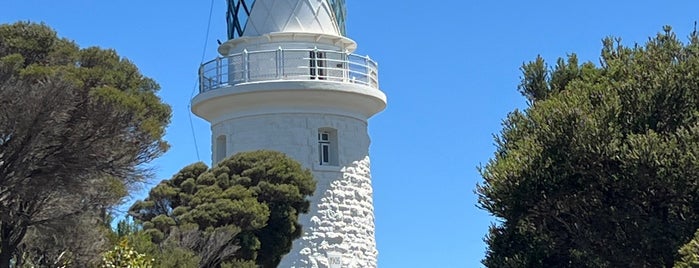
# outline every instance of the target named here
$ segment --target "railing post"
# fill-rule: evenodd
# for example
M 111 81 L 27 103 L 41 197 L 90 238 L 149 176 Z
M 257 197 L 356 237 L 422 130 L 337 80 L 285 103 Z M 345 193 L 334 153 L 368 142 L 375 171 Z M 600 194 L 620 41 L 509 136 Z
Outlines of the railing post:
M 318 54 L 318 50 L 317 46 L 314 46 L 314 49 L 311 56 L 311 69 L 310 76 L 311 74 L 311 79 L 316 79 L 320 77 L 319 70 L 320 72 L 320 67 L 319 69 L 318 65 L 319 62 L 317 58 Z
M 243 79 L 244 77 L 244 82 L 249 82 L 249 54 L 246 48 L 243 51 L 243 62 L 244 74 Z
M 367 68 L 367 74 L 369 74 L 371 70 L 369 69 L 371 69 L 370 62 L 371 64 L 371 60 L 368 54 L 366 57 L 365 55 L 365 62 L 364 64 Z
M 349 82 L 350 80 L 350 70 L 351 66 L 350 57 L 351 54 L 349 50 L 347 49 L 346 49 L 344 54 L 343 55 L 343 81 L 345 82 Z
M 283 50 L 281 46 L 279 46 L 276 52 L 276 56 L 277 74 L 277 79 L 279 79 L 283 78 L 284 66 Z
M 375 84 L 375 85 L 378 90 L 380 82 L 379 81 L 379 69 L 378 62 L 372 61 L 372 65 L 374 66 Z
M 221 63 L 221 59 L 222 58 L 218 57 L 216 59 L 216 77 L 214 80 L 216 84 L 216 86 L 218 86 L 222 84 L 221 81 L 222 76 L 221 67 L 222 69 Z
M 200 65 L 199 71 L 199 92 L 201 93 L 205 92 L 204 81 L 205 81 L 203 73 L 204 65 Z
M 378 71 L 378 67 L 373 60 L 372 61 L 368 54 L 366 57 L 367 63 L 368 72 L 369 86 L 372 86 L 376 88 L 379 88 Z
M 374 83 L 372 82 L 375 80 L 373 76 L 374 72 L 373 71 L 372 73 L 373 69 L 371 65 L 372 60 L 370 58 L 368 54 L 365 58 L 365 63 L 364 63 L 366 67 L 367 82 L 366 80 L 367 85 L 371 87 Z

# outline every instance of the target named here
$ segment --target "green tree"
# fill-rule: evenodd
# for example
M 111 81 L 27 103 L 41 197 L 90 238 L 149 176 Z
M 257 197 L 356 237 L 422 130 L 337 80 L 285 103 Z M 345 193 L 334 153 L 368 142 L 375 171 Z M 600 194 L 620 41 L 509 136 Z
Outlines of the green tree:
M 177 267 L 181 268 L 198 267 L 200 259 L 193 251 L 181 247 L 174 243 L 162 243 L 159 245 L 152 242 L 152 237 L 143 231 L 142 226 L 127 218 L 118 221 L 116 228 L 108 236 L 111 244 L 116 248 L 120 248 L 124 240 L 132 250 L 143 255 L 148 259 L 153 261 L 150 262 L 153 268 L 166 268 Z
M 130 246 L 127 239 L 122 239 L 119 244 L 109 251 L 104 254 L 102 263 L 99 267 L 106 268 L 120 268 L 124 267 L 135 268 L 153 268 L 153 260 L 148 258 L 146 254 L 140 253 Z
M 88 211 L 82 213 L 78 216 L 73 216 L 43 224 L 31 226 L 28 230 L 16 254 L 23 256 L 14 260 L 23 262 L 24 267 L 60 267 L 67 265 L 66 267 L 85 266 L 99 261 L 101 254 L 110 244 L 105 235 L 108 231 L 108 223 L 102 221 L 97 212 Z
M 676 262 L 674 266 L 676 268 L 695 268 L 699 267 L 699 230 L 694 236 L 692 240 L 691 240 L 686 244 L 679 249 L 680 258 Z
M 52 245 L 43 245 L 33 242 L 50 240 L 58 235 L 71 233 L 75 223 L 99 222 L 99 228 L 106 228 L 102 221 L 108 210 L 123 198 L 135 184 L 147 178 L 150 174 L 143 164 L 161 155 L 169 147 L 163 139 L 165 128 L 170 118 L 170 108 L 155 95 L 160 88 L 154 81 L 142 75 L 134 64 L 118 56 L 115 51 L 93 47 L 81 49 L 71 41 L 58 37 L 55 31 L 45 25 L 21 22 L 9 25 L 0 25 L 0 268 L 9 267 L 11 260 L 19 266 L 25 258 L 42 259 L 47 256 L 28 256 L 36 253 L 71 252 L 76 266 L 86 266 L 84 262 L 99 261 L 100 246 L 76 250 L 77 248 L 102 242 L 104 233 L 84 238 L 89 240 L 53 239 Z M 29 232 L 32 236 L 31 242 L 24 238 Z M 63 248 L 46 248 L 55 246 Z
M 678 249 L 692 238 L 699 225 L 699 37 L 695 30 L 686 44 L 678 40 L 669 27 L 653 38 L 642 46 L 626 47 L 617 39 L 604 39 L 600 67 L 590 63 L 579 64 L 575 55 L 570 55 L 567 60 L 560 59 L 551 70 L 540 57 L 522 67 L 523 77 L 519 89 L 529 102 L 529 108 L 512 112 L 504 122 L 502 131 L 496 139 L 496 154 L 480 171 L 485 181 L 478 185 L 479 205 L 498 219 L 487 236 L 488 251 L 483 263 L 488 267 L 671 267 L 678 256 Z
M 211 169 L 202 163 L 197 163 L 184 168 L 170 179 L 162 182 L 150 191 L 149 197 L 142 201 L 138 201 L 131 207 L 130 214 L 143 223 L 144 231 L 152 237 L 154 242 L 160 244 L 173 241 L 182 247 L 194 250 L 201 258 L 200 267 L 248 267 L 254 263 L 266 267 L 276 267 L 280 261 L 282 256 L 290 251 L 293 240 L 301 236 L 301 227 L 298 221 L 299 214 L 307 212 L 310 204 L 307 198 L 312 195 L 315 189 L 315 183 L 309 170 L 303 170 L 300 164 L 282 153 L 267 151 L 256 151 L 237 154 L 221 162 Z

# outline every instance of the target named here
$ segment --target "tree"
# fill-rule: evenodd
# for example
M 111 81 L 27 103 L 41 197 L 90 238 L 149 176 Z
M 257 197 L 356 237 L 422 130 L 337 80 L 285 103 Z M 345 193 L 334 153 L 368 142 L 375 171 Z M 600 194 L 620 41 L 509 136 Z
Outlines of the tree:
M 130 208 L 130 215 L 142 222 L 145 231 L 159 244 L 175 241 L 180 246 L 194 251 L 202 258 L 199 267 L 254 267 L 253 263 L 266 267 L 277 267 L 282 256 L 291 250 L 292 241 L 301 236 L 301 227 L 298 221 L 299 214 L 307 212 L 310 204 L 307 198 L 312 195 L 315 189 L 315 183 L 309 170 L 303 170 L 300 164 L 282 153 L 267 151 L 256 151 L 237 154 L 221 162 L 211 169 L 202 163 L 197 163 L 184 168 L 170 179 L 162 182 L 151 190 L 148 198 L 137 202 Z
M 126 243 L 133 251 L 143 255 L 146 259 L 151 260 L 150 264 L 155 268 L 164 268 L 179 267 L 183 268 L 194 267 L 198 267 L 200 259 L 193 251 L 181 247 L 172 243 L 165 243 L 158 245 L 152 242 L 152 237 L 143 231 L 142 226 L 131 220 L 128 217 L 119 221 L 116 226 L 108 236 L 111 244 L 116 248 L 123 248 L 121 244 Z
M 23 263 L 25 267 L 64 267 L 86 266 L 100 260 L 100 255 L 110 244 L 105 236 L 108 226 L 94 211 L 86 211 L 77 216 L 73 216 L 43 224 L 31 226 L 28 230 L 23 241 L 18 248 L 16 254 L 21 257 L 14 260 Z
M 144 253 L 140 253 L 130 246 L 127 239 L 123 239 L 120 243 L 111 250 L 105 253 L 103 257 L 103 261 L 101 267 L 106 268 L 119 268 L 123 267 L 136 268 L 153 268 L 153 260 L 148 258 Z
M 699 230 L 694 236 L 688 243 L 681 247 L 679 251 L 680 257 L 675 263 L 674 268 L 694 268 L 699 267 Z
M 115 51 L 94 47 L 81 49 L 71 41 L 57 37 L 56 32 L 44 25 L 23 22 L 9 25 L 0 25 L 0 267 L 9 267 L 11 260 L 20 265 L 26 252 L 19 254 L 18 248 L 26 248 L 24 239 L 27 232 L 34 236 L 59 234 L 71 227 L 67 222 L 91 222 L 95 224 L 138 183 L 147 178 L 150 172 L 142 165 L 166 152 L 168 145 L 162 138 L 170 117 L 170 108 L 160 100 L 156 94 L 160 87 L 152 80 L 143 76 L 131 62 L 118 56 Z M 90 241 L 80 241 L 66 246 L 62 251 L 90 243 Z M 100 259 L 97 250 L 90 255 Z
M 671 267 L 678 256 L 678 249 L 692 238 L 699 225 L 699 36 L 695 30 L 686 45 L 680 41 L 668 26 L 664 32 L 651 39 L 643 46 L 626 47 L 617 39 L 604 39 L 600 67 L 590 63 L 579 64 L 574 54 L 549 69 L 541 57 L 523 66 L 523 78 L 519 89 L 529 102 L 529 108 L 512 112 L 503 123 L 503 130 L 497 138 L 495 155 L 480 171 L 485 181 L 477 187 L 480 207 L 498 218 L 498 223 L 492 226 L 486 239 L 488 249 L 484 264 L 488 267 Z

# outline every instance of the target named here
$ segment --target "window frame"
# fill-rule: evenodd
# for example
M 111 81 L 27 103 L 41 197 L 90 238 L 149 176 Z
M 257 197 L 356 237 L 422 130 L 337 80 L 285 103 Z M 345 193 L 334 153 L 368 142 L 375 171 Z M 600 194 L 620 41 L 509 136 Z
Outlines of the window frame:
M 317 152 L 318 158 L 316 163 L 321 166 L 338 166 L 339 162 L 338 143 L 337 134 L 337 130 L 332 128 L 319 128 L 317 134 L 318 151 Z

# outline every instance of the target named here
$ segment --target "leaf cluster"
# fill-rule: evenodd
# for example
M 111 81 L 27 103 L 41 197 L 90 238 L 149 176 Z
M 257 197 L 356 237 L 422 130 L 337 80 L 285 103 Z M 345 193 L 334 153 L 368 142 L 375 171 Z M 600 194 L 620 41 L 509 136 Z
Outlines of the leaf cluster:
M 71 41 L 58 37 L 55 31 L 45 25 L 26 22 L 0 26 L 0 224 L 3 230 L 0 234 L 0 266 L 7 265 L 11 258 L 20 264 L 25 253 L 19 254 L 18 249 L 21 245 L 28 231 L 36 237 L 44 234 L 49 241 L 57 228 L 69 222 L 83 222 L 101 218 L 131 190 L 151 174 L 144 165 L 164 153 L 169 146 L 162 138 L 170 117 L 170 108 L 157 97 L 158 84 L 142 75 L 134 64 L 119 56 L 115 51 L 94 47 L 82 49 Z M 91 237 L 96 240 L 64 244 L 62 251 L 73 249 L 83 254 L 78 248 L 89 243 L 101 243 L 97 235 Z M 35 247 L 40 246 L 35 243 L 30 247 L 39 252 L 46 252 Z
M 123 267 L 138 268 L 153 268 L 153 260 L 148 258 L 145 254 L 137 252 L 134 248 L 130 246 L 127 239 L 123 239 L 119 244 L 109 251 L 104 254 L 101 266 L 103 268 L 119 268 Z
M 699 267 L 699 230 L 694 236 L 692 240 L 691 240 L 680 248 L 679 252 L 680 256 L 676 262 L 673 268 L 692 268 Z
M 188 249 L 180 247 L 172 241 L 168 243 L 163 243 L 159 245 L 152 242 L 152 237 L 143 231 L 142 226 L 127 218 L 118 222 L 117 226 L 109 235 L 110 243 L 115 247 L 119 247 L 125 240 L 131 248 L 136 252 L 140 254 L 144 254 L 146 258 L 152 260 L 151 264 L 153 268 L 187 267 L 197 267 L 201 259 L 194 252 Z
M 292 241 L 301 235 L 301 227 L 298 222 L 299 213 L 307 213 L 309 206 L 308 197 L 314 193 L 315 183 L 309 171 L 302 169 L 300 164 L 282 153 L 267 151 L 256 151 L 237 154 L 221 162 L 211 169 L 202 163 L 197 163 L 184 168 L 170 179 L 162 182 L 151 190 L 149 196 L 145 200 L 136 202 L 131 208 L 129 213 L 143 224 L 144 232 L 150 235 L 155 243 L 160 244 L 175 240 L 180 246 L 193 250 L 201 257 L 200 267 L 218 267 L 223 264 L 236 261 L 252 261 L 263 267 L 276 267 L 282 256 L 290 251 Z
M 519 90 L 529 101 L 530 106 L 525 111 L 513 111 L 504 122 L 502 131 L 496 139 L 496 155 L 480 170 L 485 182 L 477 186 L 480 206 L 498 218 L 499 222 L 492 226 L 486 240 L 489 246 L 484 265 L 491 267 L 671 267 L 677 257 L 677 250 L 692 237 L 699 225 L 699 36 L 695 30 L 684 45 L 667 26 L 664 32 L 652 38 L 643 46 L 626 47 L 617 39 L 604 39 L 599 68 L 591 63 L 579 64 L 575 55 L 560 60 L 550 70 L 541 57 L 521 67 L 524 75 Z

